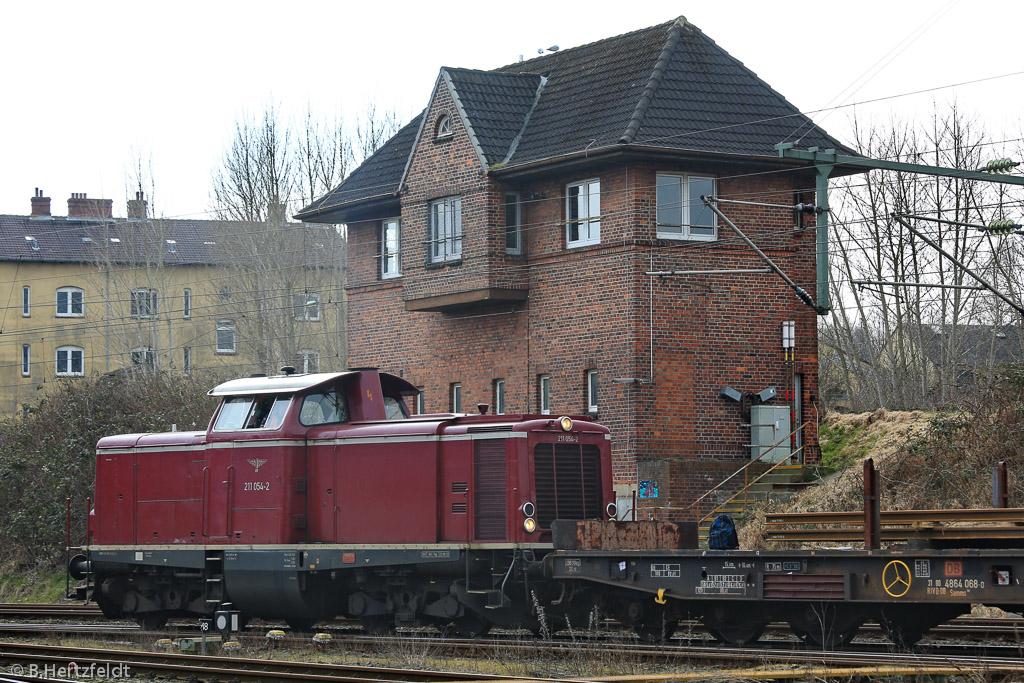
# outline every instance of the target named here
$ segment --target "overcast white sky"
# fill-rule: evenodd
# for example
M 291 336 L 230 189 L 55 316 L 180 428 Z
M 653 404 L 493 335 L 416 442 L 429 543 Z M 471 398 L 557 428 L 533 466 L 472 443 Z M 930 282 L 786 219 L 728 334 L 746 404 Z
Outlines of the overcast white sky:
M 524 0 L 509 4 L 473 2 L 333 2 L 293 1 L 53 2 L 19 0 L 0 7 L 0 74 L 2 147 L 0 213 L 26 215 L 36 186 L 52 198 L 54 215 L 64 215 L 72 191 L 114 200 L 115 215 L 125 215 L 126 178 L 134 156 L 151 160 L 156 189 L 156 215 L 200 218 L 208 216 L 210 179 L 238 116 L 276 102 L 287 117 L 297 118 L 310 102 L 315 112 L 355 116 L 373 100 L 380 109 L 395 108 L 406 121 L 423 107 L 441 65 L 487 69 L 536 55 L 537 48 L 558 44 L 564 49 L 684 16 L 804 111 L 1024 71 L 1021 49 L 1024 3 L 1020 0 L 839 1 L 813 0 L 591 3 Z M 933 101 L 945 104 L 954 99 L 1000 138 L 1017 138 L 1024 127 L 1024 73 L 995 80 L 857 106 L 857 116 L 882 120 L 927 116 Z M 851 108 L 812 116 L 839 139 L 849 140 Z M 852 98 L 834 99 L 866 74 L 870 74 Z

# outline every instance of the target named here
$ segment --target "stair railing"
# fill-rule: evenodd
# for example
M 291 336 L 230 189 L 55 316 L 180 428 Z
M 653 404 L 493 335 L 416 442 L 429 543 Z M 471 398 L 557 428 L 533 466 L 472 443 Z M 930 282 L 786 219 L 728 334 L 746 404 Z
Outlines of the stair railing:
M 744 476 L 744 486 L 724 502 L 714 506 L 708 514 L 700 518 L 698 525 L 710 519 L 717 510 L 738 498 L 741 494 L 745 494 L 751 487 L 778 467 L 789 463 L 804 449 L 803 445 L 791 452 L 789 456 L 782 459 L 752 481 L 749 479 L 750 467 L 759 462 L 766 456 L 773 453 L 777 447 L 781 445 L 810 424 L 809 421 L 802 424 L 768 448 L 756 458 L 751 460 L 731 475 L 724 479 L 711 489 L 691 503 L 685 510 L 691 510 L 705 499 L 736 477 L 742 472 Z

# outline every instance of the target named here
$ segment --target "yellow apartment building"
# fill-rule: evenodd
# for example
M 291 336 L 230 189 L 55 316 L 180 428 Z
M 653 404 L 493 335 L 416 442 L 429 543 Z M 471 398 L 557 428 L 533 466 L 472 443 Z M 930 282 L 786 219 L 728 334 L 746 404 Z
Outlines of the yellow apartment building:
M 280 220 L 258 225 L 233 221 L 150 219 L 142 193 L 128 202 L 127 218 L 114 218 L 111 201 L 75 193 L 68 200 L 68 216 L 52 216 L 49 198 L 37 189 L 30 215 L 0 215 L 0 295 L 4 310 L 0 322 L 0 416 L 11 416 L 38 401 L 54 381 L 133 368 L 140 372 L 159 371 L 182 373 L 211 369 L 230 375 L 276 372 L 282 365 L 294 365 L 300 373 L 344 368 L 345 340 L 343 305 L 344 239 L 335 228 Z

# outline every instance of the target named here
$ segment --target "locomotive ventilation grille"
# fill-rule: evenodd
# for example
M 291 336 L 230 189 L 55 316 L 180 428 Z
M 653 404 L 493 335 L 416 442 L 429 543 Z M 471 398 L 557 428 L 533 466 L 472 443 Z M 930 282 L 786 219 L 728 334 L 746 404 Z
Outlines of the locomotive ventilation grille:
M 597 446 L 586 444 L 548 444 L 538 444 L 534 451 L 534 464 L 537 518 L 540 527 L 548 528 L 554 519 L 577 520 L 602 518 L 602 487 L 600 461 L 600 452 Z

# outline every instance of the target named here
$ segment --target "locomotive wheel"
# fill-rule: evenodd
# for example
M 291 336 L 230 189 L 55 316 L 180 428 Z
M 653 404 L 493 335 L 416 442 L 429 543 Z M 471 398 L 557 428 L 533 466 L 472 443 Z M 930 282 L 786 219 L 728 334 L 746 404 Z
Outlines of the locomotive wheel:
M 168 616 L 165 612 L 147 612 L 134 615 L 134 619 L 141 628 L 146 631 L 154 631 L 161 630 L 167 624 Z
M 316 623 L 317 623 L 315 619 L 289 619 L 285 621 L 291 631 L 303 633 L 312 631 Z
M 669 640 L 675 632 L 678 624 L 676 620 L 663 620 L 665 621 L 654 623 L 643 623 L 634 625 L 634 631 L 641 641 L 655 643 Z
M 387 635 L 395 632 L 395 626 L 394 619 L 388 615 L 368 615 L 359 617 L 360 622 L 367 634 L 372 635 Z

